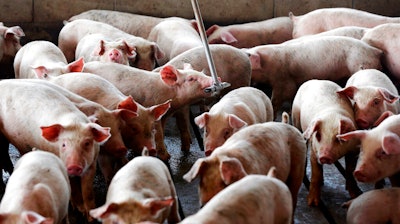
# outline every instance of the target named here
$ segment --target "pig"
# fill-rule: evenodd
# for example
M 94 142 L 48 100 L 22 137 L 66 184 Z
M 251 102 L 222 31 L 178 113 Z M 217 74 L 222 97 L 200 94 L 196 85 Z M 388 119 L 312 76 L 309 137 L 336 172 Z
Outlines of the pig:
M 399 223 L 400 221 L 398 207 L 398 202 L 400 199 L 400 188 L 396 187 L 391 188 L 371 190 L 348 202 L 346 204 L 348 207 L 346 218 L 346 223 L 350 224 L 373 223 Z
M 366 32 L 361 40 L 370 45 L 377 48 L 381 49 L 385 53 L 382 60 L 383 67 L 387 70 L 387 74 L 392 78 L 398 88 L 400 81 L 400 65 L 397 60 L 397 56 L 400 49 L 397 43 L 400 39 L 400 35 L 398 33 L 400 29 L 400 24 L 396 23 L 386 23 L 388 24 L 383 24 L 375 27 L 371 29 Z
M 366 70 L 361 70 L 353 74 L 348 80 L 345 87 L 340 92 L 348 97 L 353 103 L 356 121 L 358 128 L 365 129 L 371 128 L 382 114 L 388 110 L 394 114 L 398 114 L 399 110 L 399 98 L 397 88 L 386 74 L 376 69 L 364 69 Z
M 121 39 L 110 39 L 102 34 L 97 33 L 95 34 L 89 34 L 85 36 L 78 42 L 75 53 L 75 58 L 83 58 L 87 62 L 92 61 L 96 61 L 113 62 L 122 64 L 129 65 L 129 59 L 135 60 L 136 54 L 136 50 L 134 46 L 130 46 L 125 40 Z
M 146 155 L 146 149 L 143 156 L 139 156 L 134 158 L 118 171 L 112 180 L 107 192 L 106 201 L 104 205 L 90 211 L 90 215 L 106 224 L 117 223 L 135 223 L 149 221 L 163 224 L 166 219 L 170 223 L 178 223 L 181 219 L 178 210 L 179 208 L 177 194 L 169 171 L 167 167 L 162 161 L 157 158 Z
M 231 91 L 222 97 L 220 101 L 212 106 L 209 112 L 205 112 L 195 118 L 194 120 L 198 127 L 204 129 L 203 140 L 204 138 L 205 155 L 208 156 L 214 151 L 214 149 L 220 146 L 233 134 L 239 130 L 249 125 L 271 121 L 273 121 L 273 110 L 271 102 L 268 96 L 262 91 L 253 87 L 241 87 Z
M 15 73 L 15 78 L 36 78 L 37 75 L 41 75 L 46 74 L 55 76 L 71 72 L 81 72 L 85 61 L 81 58 L 72 62 L 68 64 L 66 59 L 63 53 L 56 45 L 49 41 L 41 40 L 36 41 L 32 41 L 24 45 L 17 53 L 15 57 L 13 65 Z
M 306 14 L 300 16 L 296 16 L 290 11 L 289 16 L 293 22 L 293 38 L 297 38 L 306 35 L 316 34 L 319 33 L 336 28 L 344 26 L 357 26 L 362 27 L 371 28 L 384 23 L 396 23 L 400 22 L 400 18 L 383 16 L 360 10 L 348 8 L 320 8 L 312 11 Z
M 400 115 L 396 114 L 396 115 L 389 116 L 385 119 L 377 126 L 368 130 L 358 130 L 339 135 L 338 138 L 343 141 L 348 141 L 357 140 L 361 141 L 361 146 L 360 153 L 354 175 L 357 181 L 369 183 L 377 182 L 379 180 L 389 177 L 392 185 L 396 187 L 400 186 L 398 175 L 400 168 L 399 164 L 400 162 L 400 153 L 399 148 L 400 144 L 399 137 L 400 132 L 399 132 L 398 128 L 400 124 Z
M 213 25 L 207 29 L 206 33 L 208 42 L 210 44 L 227 44 L 233 46 L 237 48 L 249 48 L 261 45 L 270 44 L 278 44 L 286 41 L 292 39 L 293 24 L 290 18 L 286 16 L 287 17 L 278 17 L 260 21 L 241 24 L 234 24 L 226 26 Z
M 286 43 L 274 45 L 263 45 L 248 49 L 244 49 L 249 55 L 252 67 L 252 83 L 258 83 L 270 85 L 272 89 L 272 94 L 271 99 L 275 114 L 282 109 L 282 104 L 286 101 L 292 101 L 299 86 L 307 80 L 316 79 L 324 79 L 339 82 L 346 80 L 353 74 L 361 69 L 376 69 L 380 70 L 382 66 L 380 60 L 382 55 L 382 51 L 354 38 L 337 36 L 323 36 L 316 38 L 306 38 L 299 42 Z M 320 58 L 324 58 L 323 62 Z
M 18 26 L 14 26 L 10 27 L 4 26 L 4 24 L 0 24 L 0 36 L 1 34 L 0 41 L 0 61 L 2 60 L 4 56 L 7 56 L 14 57 L 18 51 L 21 47 L 20 41 L 21 37 L 24 37 L 25 35 L 22 28 Z
M 201 205 L 205 204 L 226 187 L 242 178 L 247 174 L 267 174 L 270 168 L 274 166 L 277 172 L 276 177 L 280 180 L 286 183 L 291 193 L 293 205 L 293 212 L 297 203 L 297 195 L 304 176 L 307 149 L 305 141 L 300 131 L 291 125 L 279 122 L 265 122 L 258 124 L 254 124 L 241 129 L 228 138 L 222 146 L 216 148 L 210 156 L 198 159 L 187 173 L 183 177 L 186 181 L 191 182 L 197 177 L 200 179 L 199 184 L 199 196 Z
M 0 105 L 1 109 L 0 118 L 1 145 L 3 151 L 8 151 L 10 143 L 16 147 L 21 155 L 31 151 L 33 147 L 53 153 L 60 157 L 67 170 L 70 177 L 77 176 L 80 180 L 80 185 L 76 186 L 71 185 L 72 195 L 71 201 L 72 205 L 85 215 L 88 215 L 89 210 L 95 207 L 93 188 L 93 182 L 96 171 L 96 163 L 101 143 L 105 143 L 110 137 L 110 128 L 101 126 L 93 122 L 82 112 L 67 98 L 53 88 L 35 83 L 30 78 L 27 82 L 22 79 L 8 79 L 0 81 Z
M 146 39 L 128 34 L 117 28 L 105 23 L 83 19 L 79 19 L 66 23 L 59 32 L 58 45 L 64 54 L 68 62 L 75 60 L 75 51 L 78 43 L 85 35 L 93 33 L 100 33 L 112 39 L 122 38 L 131 46 L 136 48 L 137 55 L 134 61 L 130 61 L 131 66 L 146 70 L 151 70 L 155 68 L 156 64 L 156 60 L 160 59 L 165 56 L 165 53 L 159 48 L 157 44 Z
M 165 57 L 161 58 L 157 60 L 159 66 L 163 65 L 176 56 L 192 48 L 198 47 L 203 45 L 202 41 L 196 29 L 196 26 L 193 25 L 192 21 L 186 19 L 174 17 L 165 20 L 157 24 L 151 31 L 147 39 L 158 44 L 162 51 L 165 52 Z
M 92 9 L 73 16 L 68 19 L 68 23 L 69 22 L 79 19 L 85 19 L 92 20 L 109 24 L 127 33 L 147 39 L 152 28 L 165 19 L 163 18 L 143 15 L 125 12 L 116 11 L 110 10 Z
M 315 79 L 304 82 L 299 88 L 292 105 L 292 124 L 303 132 L 303 136 L 308 142 L 308 147 L 310 148 L 311 182 L 307 201 L 310 206 L 318 206 L 320 202 L 321 191 L 321 187 L 323 183 L 323 164 L 332 164 L 345 155 L 346 169 L 346 187 L 351 197 L 356 197 L 361 193 L 352 175 L 356 161 L 355 155 L 359 152 L 357 147 L 358 141 L 340 142 L 336 135 L 342 134 L 356 130 L 356 126 L 353 109 L 349 99 L 338 92 L 342 88 L 337 84 L 328 80 L 318 80 Z
M 291 194 L 287 186 L 275 176 L 277 171 L 272 167 L 267 175 L 260 175 L 254 174 L 248 175 L 228 186 L 214 197 L 203 207 L 196 213 L 182 220 L 181 224 L 202 223 L 214 223 L 217 219 L 220 224 L 239 223 L 257 224 L 262 223 L 284 223 L 288 224 L 292 223 L 293 210 Z
M 162 68 L 160 72 L 152 72 L 139 69 L 114 63 L 88 62 L 84 68 L 84 72 L 94 73 L 106 79 L 115 85 L 120 91 L 126 95 L 130 95 L 139 103 L 146 107 L 151 106 L 171 100 L 171 107 L 161 121 L 162 125 L 157 127 L 156 139 L 157 151 L 157 156 L 166 162 L 170 157 L 163 141 L 163 132 L 166 120 L 172 114 L 184 106 L 196 103 L 204 98 L 210 97 L 212 93 L 206 93 L 204 90 L 213 84 L 211 77 L 207 76 L 203 73 L 192 69 L 189 65 L 184 69 L 177 69 L 173 66 L 169 65 Z
M 14 171 L 8 180 L 6 191 L 0 204 L 0 223 L 57 223 L 55 224 L 68 223 L 68 209 L 71 193 L 70 185 L 66 168 L 60 158 L 54 154 L 49 152 L 38 150 L 25 153 L 17 162 Z

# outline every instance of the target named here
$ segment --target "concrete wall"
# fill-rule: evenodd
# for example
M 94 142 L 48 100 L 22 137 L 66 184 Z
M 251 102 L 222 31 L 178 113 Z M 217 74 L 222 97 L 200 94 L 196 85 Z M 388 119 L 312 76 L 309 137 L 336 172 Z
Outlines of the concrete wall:
M 192 6 L 190 0 L 0 0 L 0 21 L 4 22 L 7 26 L 16 25 L 21 26 L 27 35 L 25 41 L 37 39 L 44 39 L 54 41 L 63 24 L 62 21 L 78 13 L 91 9 L 102 9 L 115 10 L 159 17 L 179 16 L 186 18 L 194 18 Z M 333 7 L 343 7 L 354 8 L 388 16 L 400 16 L 400 1 L 394 0 L 294 0 L 198 0 L 203 19 L 206 24 L 218 23 L 219 24 L 226 24 L 239 23 L 262 20 L 280 16 L 287 16 L 290 11 L 297 15 L 301 15 L 318 8 Z

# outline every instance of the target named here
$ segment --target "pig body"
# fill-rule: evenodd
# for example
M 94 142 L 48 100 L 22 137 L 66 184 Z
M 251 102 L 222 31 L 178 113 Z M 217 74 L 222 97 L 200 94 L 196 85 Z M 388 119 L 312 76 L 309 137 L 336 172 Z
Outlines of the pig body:
M 22 29 L 18 26 L 8 27 L 4 26 L 4 24 L 0 24 L 0 61 L 2 60 L 4 56 L 9 56 L 14 57 L 18 51 L 21 47 L 20 40 L 21 37 L 25 36 L 25 35 Z
M 190 20 L 174 17 L 165 20 L 157 24 L 151 31 L 148 38 L 151 41 L 157 43 L 166 56 L 157 60 L 159 65 L 163 65 L 171 59 L 188 50 L 196 47 L 203 46 L 202 42 L 198 33 Z
M 178 213 L 178 200 L 171 176 L 168 169 L 164 163 L 157 158 L 146 156 L 140 156 L 133 159 L 118 171 L 112 180 L 107 192 L 106 203 L 102 206 L 90 211 L 91 215 L 106 224 L 111 223 L 137 223 L 147 221 L 161 223 L 168 219 L 168 223 L 176 223 L 180 221 L 180 217 Z
M 351 174 L 356 161 L 351 164 L 350 155 L 358 152 L 356 145 L 358 141 L 351 141 L 344 144 L 338 141 L 336 135 L 345 133 L 356 130 L 353 109 L 350 100 L 346 97 L 338 93 L 340 86 L 333 82 L 328 80 L 309 80 L 301 85 L 293 102 L 292 109 L 292 121 L 293 125 L 303 132 L 304 137 L 308 140 L 308 143 L 311 150 L 311 156 L 310 158 L 312 171 L 310 188 L 308 198 L 308 205 L 318 205 L 320 200 L 321 186 L 323 183 L 323 164 L 332 164 L 342 157 L 346 155 L 346 187 L 352 197 L 360 193 L 358 188 Z
M 75 58 L 79 58 L 82 57 L 86 62 L 93 61 L 113 62 L 122 64 L 129 65 L 129 59 L 136 56 L 135 48 L 127 44 L 125 40 L 120 39 L 114 40 L 108 38 L 102 34 L 89 34 L 85 36 L 78 42 L 75 53 Z
M 141 37 L 147 39 L 152 28 L 165 19 L 163 18 L 143 15 L 124 12 L 110 10 L 106 10 L 92 9 L 73 16 L 68 20 L 70 22 L 74 20 L 81 19 L 85 19 L 92 20 L 109 24 L 116 27 L 121 30 L 130 34 Z
M 47 86 L 25 81 L 19 79 L 17 80 L 2 80 L 0 83 L 1 95 L 0 99 L 1 115 L 0 114 L 1 132 L 4 140 L 1 141 L 2 150 L 8 150 L 10 143 L 14 145 L 22 155 L 32 150 L 33 147 L 56 154 L 60 157 L 67 169 L 69 176 L 77 176 L 81 179 L 80 192 L 72 195 L 81 199 L 72 200 L 72 204 L 85 214 L 95 206 L 93 192 L 93 181 L 96 169 L 96 163 L 99 150 L 99 144 L 106 142 L 110 136 L 109 129 L 91 122 L 87 116 L 82 112 L 67 98 L 52 88 Z
M 306 38 L 300 42 L 285 43 L 276 45 L 263 45 L 245 50 L 250 54 L 250 58 L 252 65 L 252 82 L 268 84 L 272 87 L 272 95 L 271 99 L 275 112 L 279 111 L 284 101 L 292 101 L 299 86 L 304 82 L 311 79 L 324 79 L 338 82 L 346 79 L 359 70 L 371 68 L 376 69 L 381 69 L 381 60 L 382 51 L 376 48 L 370 46 L 361 41 L 350 37 L 330 36 L 324 36 L 316 38 Z M 321 63 L 321 58 L 327 59 Z
M 267 174 L 270 168 L 275 166 L 277 173 L 276 177 L 287 184 L 292 196 L 293 204 L 294 209 L 297 201 L 297 195 L 303 179 L 306 159 L 306 146 L 304 138 L 296 128 L 288 124 L 277 122 L 266 122 L 261 124 L 254 124 L 244 128 L 235 133 L 221 146 L 215 149 L 211 155 L 205 158 L 201 158 L 196 161 L 192 167 L 183 177 L 189 182 L 198 177 L 200 178 L 199 187 L 199 191 L 200 203 L 203 205 L 209 201 L 222 190 L 227 186 L 237 181 L 242 178 L 247 174 Z
M 398 92 L 396 87 L 386 74 L 378 70 L 372 69 L 368 69 L 364 70 L 361 70 L 352 75 L 348 80 L 345 88 L 341 91 L 354 102 L 355 119 L 358 127 L 364 129 L 371 128 L 378 119 L 384 112 L 389 111 L 394 114 L 398 114 L 399 110 Z
M 37 75 L 46 74 L 55 76 L 71 72 L 81 72 L 83 68 L 84 63 L 82 59 L 77 60 L 72 62 L 69 65 L 62 51 L 54 44 L 48 41 L 38 40 L 37 41 L 33 41 L 26 44 L 18 51 L 15 57 L 13 67 L 14 65 L 15 78 L 36 78 Z
M 400 198 L 400 188 L 394 187 L 393 188 L 379 189 L 369 191 L 364 193 L 350 202 L 350 205 L 347 211 L 346 220 L 348 224 L 375 223 L 399 223 L 400 219 L 398 215 L 399 214 L 398 205 Z
M 400 24 L 396 23 L 390 23 L 386 24 L 382 24 L 371 29 L 367 32 L 365 34 L 361 40 L 365 42 L 370 45 L 380 49 L 385 53 L 382 59 L 382 63 L 384 67 L 388 71 L 388 75 L 394 77 L 396 86 L 398 86 L 400 81 L 400 64 L 397 59 L 397 56 L 400 51 L 400 48 L 397 43 L 400 41 L 400 37 L 399 33 L 400 29 Z
M 254 47 L 259 45 L 272 44 L 278 44 L 286 41 L 292 39 L 292 35 L 293 27 L 292 22 L 289 17 L 279 17 L 261 21 L 253 22 L 241 24 L 235 24 L 226 26 L 222 26 L 214 25 L 207 29 L 206 33 L 209 44 L 227 44 L 239 48 L 249 48 Z
M 55 154 L 43 151 L 37 150 L 24 154 L 18 161 L 13 172 L 8 181 L 5 193 L 0 204 L 0 223 L 25 223 L 25 219 L 34 220 L 38 223 L 42 223 L 44 220 L 53 222 L 59 224 L 67 219 L 68 209 L 71 192 L 67 171 L 62 161 Z
M 204 138 L 205 154 L 210 155 L 214 149 L 220 146 L 233 134 L 242 128 L 249 125 L 271 121 L 273 121 L 273 110 L 271 102 L 268 96 L 260 90 L 252 87 L 242 87 L 231 91 L 222 97 L 220 101 L 212 106 L 209 112 L 205 112 L 195 118 L 195 122 L 200 128 L 204 128 Z
M 292 203 L 291 194 L 288 188 L 283 182 L 276 178 L 271 173 L 267 176 L 254 174 L 248 175 L 234 183 L 228 186 L 214 197 L 203 207 L 195 214 L 187 217 L 179 223 L 201 223 L 205 224 L 210 223 L 215 223 L 216 219 L 220 224 L 241 223 L 255 224 L 262 223 L 284 223 L 288 224 L 292 223 L 293 210 Z
M 147 40 L 143 38 L 132 35 L 122 31 L 117 28 L 105 23 L 83 19 L 79 19 L 66 23 L 59 33 L 58 44 L 59 47 L 65 55 L 68 62 L 69 62 L 75 59 L 75 54 L 76 48 L 80 40 L 87 34 L 99 33 L 104 35 L 109 38 L 116 39 L 120 38 L 125 40 L 128 45 L 136 48 L 137 56 L 129 62 L 131 66 L 147 70 L 152 70 L 155 66 L 156 59 L 164 57 L 164 52 L 161 51 L 156 43 Z
M 340 27 L 347 26 L 357 26 L 362 27 L 371 28 L 384 23 L 396 23 L 400 22 L 399 18 L 383 16 L 375 14 L 360 10 L 348 8 L 321 8 L 300 16 L 294 16 L 291 12 L 289 15 L 293 22 L 293 38 L 297 38 L 306 35 L 316 34 L 322 32 Z

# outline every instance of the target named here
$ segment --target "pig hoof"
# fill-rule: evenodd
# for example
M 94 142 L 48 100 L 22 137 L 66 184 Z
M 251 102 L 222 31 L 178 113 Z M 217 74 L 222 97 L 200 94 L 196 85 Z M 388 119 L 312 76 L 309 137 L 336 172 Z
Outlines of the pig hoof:
M 169 160 L 171 156 L 170 155 L 168 152 L 158 152 L 158 153 L 157 157 L 163 161 L 165 162 Z
M 316 208 L 319 204 L 320 200 L 318 197 L 310 196 L 310 194 L 307 198 L 308 206 L 316 206 Z

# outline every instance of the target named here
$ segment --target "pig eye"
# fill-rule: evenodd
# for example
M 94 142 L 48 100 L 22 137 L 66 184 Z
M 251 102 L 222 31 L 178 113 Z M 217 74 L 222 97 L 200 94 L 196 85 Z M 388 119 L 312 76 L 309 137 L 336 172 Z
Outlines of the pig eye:
M 384 149 L 379 149 L 376 154 L 376 156 L 378 159 L 382 159 L 387 156 L 389 155 L 384 151 L 382 150 Z
M 227 129 L 225 129 L 224 132 L 224 138 L 225 140 L 229 138 L 231 135 L 231 130 Z
M 188 81 L 191 82 L 195 81 L 195 78 L 193 77 L 188 77 Z
M 376 98 L 373 100 L 373 106 L 377 106 L 380 105 L 381 101 L 380 99 Z
M 321 134 L 318 132 L 316 132 L 315 136 L 318 142 L 321 141 Z

